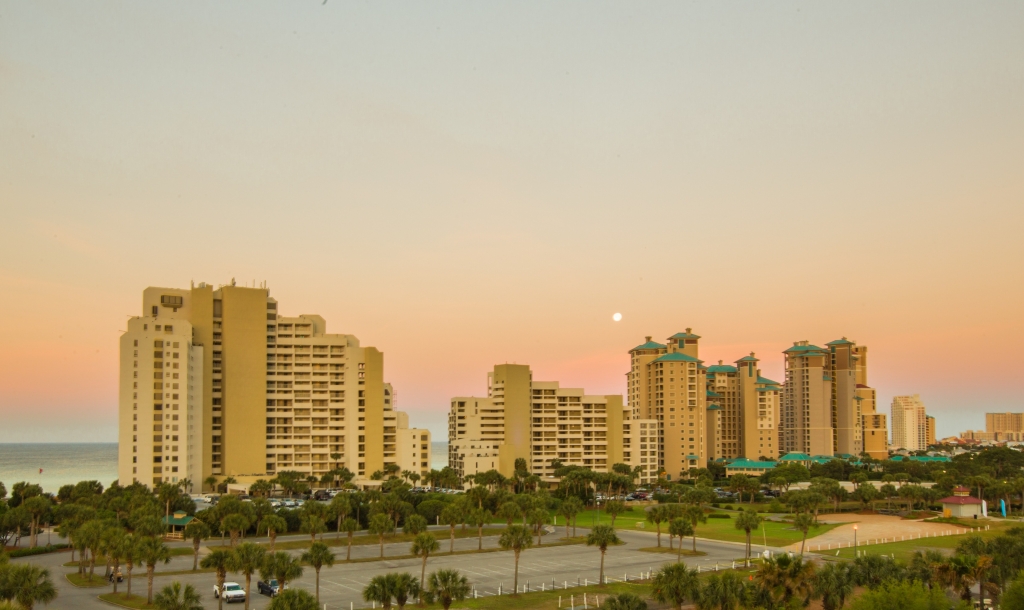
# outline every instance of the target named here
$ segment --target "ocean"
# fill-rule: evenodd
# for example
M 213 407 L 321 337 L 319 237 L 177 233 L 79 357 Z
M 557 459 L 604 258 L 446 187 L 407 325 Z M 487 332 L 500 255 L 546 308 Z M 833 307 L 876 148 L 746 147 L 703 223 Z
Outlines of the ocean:
M 42 485 L 44 491 L 56 494 L 61 486 L 85 480 L 97 480 L 106 487 L 117 478 L 117 443 L 27 443 L 23 444 L 0 444 L 0 481 L 5 484 L 9 492 L 14 483 L 25 481 Z M 448 465 L 448 442 L 431 442 L 432 453 L 431 468 L 440 469 Z

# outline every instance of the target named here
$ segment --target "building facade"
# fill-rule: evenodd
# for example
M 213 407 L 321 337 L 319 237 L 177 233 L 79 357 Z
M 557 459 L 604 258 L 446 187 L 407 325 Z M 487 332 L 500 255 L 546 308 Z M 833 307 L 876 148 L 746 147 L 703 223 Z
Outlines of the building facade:
M 855 345 L 854 349 L 856 357 L 856 386 L 855 399 L 859 401 L 862 424 L 863 452 L 875 459 L 886 459 L 888 455 L 888 423 L 886 414 L 877 412 L 877 401 L 876 390 L 868 385 L 868 347 L 861 345 Z
M 1024 413 L 985 413 L 985 432 L 992 433 L 1006 433 L 1010 432 L 1017 433 L 1024 433 Z
M 362 347 L 353 335 L 327 334 L 325 320 L 318 315 L 282 316 L 267 289 L 227 285 L 216 288 L 203 283 L 189 289 L 147 288 L 143 294 L 143 316 L 129 320 L 128 331 L 121 337 L 121 373 L 119 451 L 119 479 L 123 485 L 136 481 L 149 485 L 189 478 L 195 488 L 209 476 L 247 483 L 287 470 L 320 477 L 342 465 L 356 474 L 355 482 L 367 482 L 373 473 L 392 463 L 419 474 L 430 470 L 430 432 L 408 428 L 408 419 L 394 410 L 393 389 L 384 382 L 383 354 L 374 347 Z M 135 372 L 154 375 L 152 396 L 135 388 Z M 153 426 L 153 444 L 140 442 L 135 415 Z M 173 470 L 185 447 L 193 448 L 187 457 L 188 478 Z M 190 367 L 187 393 L 182 368 L 174 361 L 185 362 L 187 344 Z M 152 357 L 137 357 L 135 343 L 145 344 Z M 157 358 L 156 341 L 163 341 L 165 358 Z M 162 445 L 156 444 L 157 425 L 163 425 Z M 180 417 L 188 414 L 187 443 L 184 426 Z M 167 434 L 166 415 L 171 415 L 171 434 Z M 162 424 L 155 423 L 157 414 L 164 415 Z M 142 469 L 142 461 L 152 468 Z
M 731 459 L 745 457 L 756 461 L 762 457 L 773 459 L 779 456 L 779 434 L 778 427 L 781 386 L 776 382 L 762 377 L 757 367 L 758 359 L 752 354 L 736 361 L 734 365 L 726 365 L 721 361 L 716 365 L 709 366 L 706 372 L 708 409 L 707 446 L 710 459 Z
M 524 459 L 530 473 L 546 478 L 554 478 L 553 461 L 588 468 L 597 472 L 609 472 L 617 462 L 639 468 L 641 481 L 646 482 L 656 478 L 656 462 L 647 456 L 656 452 L 655 441 L 657 421 L 633 419 L 631 411 L 623 405 L 621 395 L 588 395 L 582 388 L 562 388 L 558 382 L 533 380 L 529 366 L 505 364 L 496 366 L 488 375 L 488 397 L 456 397 L 452 399 L 449 415 L 449 465 L 462 477 L 494 469 L 508 477 L 514 473 L 516 459 Z
M 692 333 L 692 328 L 668 338 L 665 344 L 654 342 L 648 336 L 644 343 L 630 350 L 630 370 L 627 374 L 627 389 L 634 418 L 656 420 L 659 424 L 658 467 L 667 479 L 676 480 L 693 468 L 705 468 L 709 456 L 707 414 L 708 397 L 707 370 L 698 356 L 698 344 L 700 337 Z
M 928 444 L 927 417 L 924 405 L 918 394 L 910 396 L 894 396 L 891 407 L 892 417 L 892 447 L 898 449 L 905 449 L 909 451 L 919 451 L 927 449 Z

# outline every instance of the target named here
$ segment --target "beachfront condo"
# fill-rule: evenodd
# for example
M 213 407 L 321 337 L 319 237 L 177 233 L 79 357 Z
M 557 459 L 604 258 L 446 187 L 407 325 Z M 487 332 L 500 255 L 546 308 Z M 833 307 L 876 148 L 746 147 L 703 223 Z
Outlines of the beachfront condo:
M 407 415 L 395 409 L 395 391 L 384 379 L 383 353 L 373 347 L 363 347 L 354 335 L 327 333 L 325 319 L 317 315 L 282 316 L 276 301 L 265 287 L 239 287 L 233 283 L 215 288 L 203 282 L 188 289 L 147 287 L 143 292 L 143 315 L 131 318 L 120 342 L 119 444 L 119 481 L 125 485 L 137 480 L 149 486 L 188 479 L 196 491 L 210 475 L 221 481 L 231 476 L 242 485 L 289 470 L 320 479 L 343 466 L 355 474 L 355 482 L 373 486 L 370 476 L 390 465 L 422 475 L 430 470 L 430 432 L 409 427 Z

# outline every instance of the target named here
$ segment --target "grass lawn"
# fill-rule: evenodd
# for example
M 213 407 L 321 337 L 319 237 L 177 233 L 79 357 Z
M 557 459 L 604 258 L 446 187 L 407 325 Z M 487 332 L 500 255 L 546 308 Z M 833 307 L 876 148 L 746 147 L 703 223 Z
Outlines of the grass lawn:
M 800 542 L 804 536 L 789 523 L 770 521 L 764 521 L 757 531 L 751 531 L 751 544 L 756 545 L 783 546 Z M 734 519 L 721 519 L 709 518 L 706 523 L 698 524 L 696 531 L 698 537 L 719 540 L 737 542 L 746 542 L 746 532 L 735 528 Z M 841 525 L 839 524 L 820 524 L 808 531 L 808 540 Z M 648 524 L 648 530 L 653 529 L 652 525 Z M 663 534 L 666 529 L 663 524 Z
M 65 574 L 66 580 L 76 587 L 89 588 L 107 587 L 112 586 L 101 574 L 95 574 L 91 582 L 87 575 L 83 576 L 75 572 Z
M 135 609 L 143 609 L 147 610 L 156 608 L 157 606 L 146 604 L 146 595 L 132 595 L 130 599 L 126 598 L 124 593 L 120 592 L 116 594 L 112 593 L 103 594 L 98 596 L 100 600 L 123 607 Z
M 949 553 L 967 536 L 973 534 L 966 534 L 917 539 L 857 547 L 862 554 L 881 555 L 893 555 L 896 559 L 909 560 L 916 551 L 936 550 Z M 976 521 L 961 521 L 960 525 L 964 527 L 975 527 L 989 525 L 990 529 L 975 533 L 985 539 L 992 538 L 1001 534 L 1003 530 L 1020 524 L 1016 522 L 982 520 Z M 855 558 L 855 548 L 845 548 L 838 551 L 823 551 L 816 554 L 851 559 Z
M 300 540 L 278 541 L 275 545 L 275 551 L 282 550 L 301 550 L 308 549 L 311 545 L 309 538 Z M 327 534 L 325 533 L 322 540 L 328 547 L 339 547 L 343 550 L 348 544 L 348 538 L 344 533 L 339 539 L 336 533 Z M 353 536 L 352 546 L 380 545 L 379 537 L 374 535 L 361 534 Z M 416 536 L 399 533 L 384 538 L 384 544 L 405 543 L 411 543 Z M 477 528 L 467 528 L 464 532 L 459 526 L 455 532 L 455 539 L 468 538 L 478 538 Z M 442 546 L 451 538 L 448 530 L 442 531 L 431 530 Z M 500 528 L 492 527 L 484 527 L 483 536 L 491 536 L 498 535 L 505 530 L 504 526 Z M 208 548 L 212 549 L 223 548 L 230 548 L 226 541 L 225 545 L 215 544 L 207 544 Z M 269 547 L 269 542 L 260 542 L 260 546 Z M 190 556 L 193 549 L 188 549 Z

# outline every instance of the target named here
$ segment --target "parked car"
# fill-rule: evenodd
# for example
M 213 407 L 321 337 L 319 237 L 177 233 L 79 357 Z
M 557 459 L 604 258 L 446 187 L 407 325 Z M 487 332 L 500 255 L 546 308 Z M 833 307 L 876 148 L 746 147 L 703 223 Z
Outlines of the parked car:
M 215 599 L 223 598 L 226 603 L 239 602 L 245 602 L 246 596 L 244 589 L 237 583 L 233 582 L 226 582 L 224 585 L 223 592 L 219 590 L 218 586 L 214 584 L 214 595 Z
M 262 595 L 273 597 L 277 595 L 279 591 L 278 581 L 275 578 L 267 582 L 258 581 L 258 593 Z

